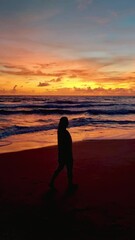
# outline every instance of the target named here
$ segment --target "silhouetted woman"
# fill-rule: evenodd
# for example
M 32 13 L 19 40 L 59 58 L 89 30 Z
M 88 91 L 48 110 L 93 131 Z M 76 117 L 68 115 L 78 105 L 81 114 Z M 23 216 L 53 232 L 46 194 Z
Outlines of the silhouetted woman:
M 72 139 L 70 134 L 66 128 L 67 128 L 69 123 L 67 117 L 61 117 L 60 122 L 59 120 L 58 131 L 58 166 L 53 175 L 51 180 L 50 185 L 51 188 L 55 188 L 54 183 L 56 178 L 66 165 L 67 171 L 68 181 L 68 185 L 69 189 L 75 188 L 76 185 L 73 184 L 72 179 L 73 158 L 72 151 Z

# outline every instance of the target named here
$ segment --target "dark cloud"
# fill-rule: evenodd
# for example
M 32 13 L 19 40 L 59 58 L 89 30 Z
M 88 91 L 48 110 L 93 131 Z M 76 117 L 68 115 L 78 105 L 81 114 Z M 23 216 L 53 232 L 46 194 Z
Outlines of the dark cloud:
M 45 82 L 39 82 L 38 87 L 45 87 L 51 85 L 49 83 Z
M 12 92 L 16 92 L 17 88 L 18 85 L 14 85 L 13 90 L 12 88 Z
M 110 95 L 115 96 L 115 95 L 117 96 L 122 95 L 120 96 L 124 95 L 122 96 L 126 95 L 124 96 L 129 95 L 133 95 L 135 94 L 135 90 L 130 88 L 130 89 L 119 88 L 113 89 L 111 88 L 107 89 L 100 87 L 92 89 L 91 87 L 83 88 L 78 88 L 74 87 L 74 92 L 77 94 L 91 95 L 95 95 L 93 96 L 98 95 L 96 96 L 101 95 Z
M 60 77 L 56 77 L 58 78 L 52 79 L 48 82 L 59 82 L 63 79 Z

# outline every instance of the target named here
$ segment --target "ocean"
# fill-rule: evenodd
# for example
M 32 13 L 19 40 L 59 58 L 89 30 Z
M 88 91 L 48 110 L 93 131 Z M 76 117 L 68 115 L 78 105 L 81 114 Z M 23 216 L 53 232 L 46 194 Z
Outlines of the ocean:
M 128 139 L 135 138 L 135 97 L 117 96 L 100 96 L 96 97 L 84 96 L 0 96 L 0 152 L 6 152 L 17 151 L 25 149 L 56 145 L 57 143 L 57 127 L 61 116 L 67 116 L 69 120 L 69 130 L 72 136 L 73 142 L 75 141 L 95 139 Z

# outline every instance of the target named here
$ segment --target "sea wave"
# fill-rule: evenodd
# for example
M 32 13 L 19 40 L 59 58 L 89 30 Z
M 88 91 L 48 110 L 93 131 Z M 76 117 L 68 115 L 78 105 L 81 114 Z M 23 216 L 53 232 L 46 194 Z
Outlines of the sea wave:
M 70 108 L 77 108 L 75 109 L 95 107 L 97 108 L 100 107 L 111 107 L 116 108 L 120 107 L 127 108 L 135 107 L 135 104 L 131 104 L 125 103 L 121 104 L 117 103 L 96 103 L 86 102 L 78 103 L 72 102 L 72 104 L 68 104 L 64 102 L 61 103 L 63 104 L 60 104 L 56 102 L 55 103 L 49 102 L 48 104 L 46 103 L 36 104 L 32 103 L 14 104 L 0 104 L 0 110 L 6 109 L 4 110 L 21 109 L 36 109 L 40 108 L 45 109 L 58 109 L 65 108 L 63 109 Z
M 63 114 L 70 115 L 81 114 L 98 115 L 124 115 L 135 114 L 135 109 L 113 109 L 89 109 L 77 110 L 59 109 L 60 108 L 54 109 L 47 109 L 39 108 L 37 109 L 33 109 L 27 110 L 23 109 L 17 110 L 16 111 L 12 110 L 1 109 L 0 112 L 1 115 L 9 115 L 22 114 L 26 115 L 30 114 L 47 115 L 54 115 L 52 114 L 59 115 L 65 115 Z
M 57 129 L 57 125 L 58 126 L 56 123 L 51 123 L 51 124 L 32 126 L 22 126 L 14 125 L 10 127 L 7 127 L 0 132 L 0 139 L 1 139 L 14 135 L 29 133 L 39 132 L 42 131 L 53 130 Z M 101 125 L 105 127 L 107 125 L 123 125 L 128 126 L 129 124 L 131 125 L 135 125 L 135 121 L 129 120 L 101 120 L 89 118 L 73 118 L 70 122 L 70 126 L 68 127 L 72 127 L 88 126 L 92 125 L 91 126 Z
M 91 125 L 95 126 L 96 124 L 99 125 L 107 125 L 105 124 L 117 125 L 115 124 L 124 125 L 135 124 L 135 121 L 133 120 L 112 120 L 108 119 L 104 120 L 99 119 L 87 118 L 73 118 L 70 123 L 70 126 L 73 127 L 82 126 L 87 125 L 85 126 L 90 125 Z
M 29 133 L 32 133 L 42 131 L 54 129 L 58 128 L 57 127 L 57 126 L 53 124 L 49 124 L 51 125 L 37 126 L 19 126 L 15 125 L 10 127 L 7 127 L 5 130 L 1 131 L 0 135 L 0 139 L 14 135 Z
M 58 121 L 61 116 L 66 115 L 69 119 L 69 127 L 76 127 L 80 128 L 83 126 L 86 130 L 87 126 L 97 129 L 95 128 L 101 127 L 110 129 L 111 128 L 119 127 L 124 129 L 129 127 L 131 129 L 135 127 L 135 97 L 108 97 L 110 96 L 102 97 L 80 97 L 53 96 L 51 97 L 47 96 L 0 96 L 0 139 L 5 138 L 9 136 L 20 134 L 39 132 L 57 129 Z
M 42 109 L 35 109 L 33 110 L 19 110 L 15 111 L 9 110 L 0 110 L 0 114 L 4 115 L 19 114 L 31 114 L 29 115 L 34 114 L 45 115 L 56 114 L 60 114 L 58 115 L 65 114 L 69 115 L 72 114 L 80 114 L 86 111 L 76 111 L 61 109 L 48 109 L 50 110 Z

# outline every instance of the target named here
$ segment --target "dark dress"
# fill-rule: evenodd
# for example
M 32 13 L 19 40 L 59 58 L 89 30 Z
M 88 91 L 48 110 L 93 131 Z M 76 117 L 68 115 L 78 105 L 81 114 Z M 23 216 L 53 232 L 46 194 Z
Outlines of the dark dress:
M 58 130 L 58 160 L 60 165 L 67 165 L 71 164 L 71 166 L 73 162 L 72 149 L 72 139 L 70 133 L 66 130 L 62 131 Z

